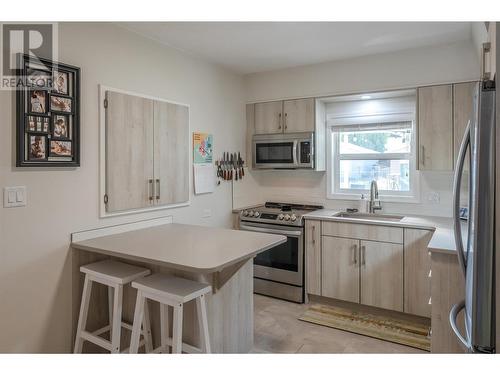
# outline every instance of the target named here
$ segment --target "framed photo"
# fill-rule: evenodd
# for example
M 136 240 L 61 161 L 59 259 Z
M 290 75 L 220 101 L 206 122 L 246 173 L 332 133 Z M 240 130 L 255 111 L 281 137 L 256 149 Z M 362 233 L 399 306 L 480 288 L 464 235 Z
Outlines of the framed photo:
M 43 135 L 29 135 L 28 138 L 29 142 L 28 155 L 29 160 L 47 160 L 47 137 Z
M 71 141 L 67 141 L 51 140 L 50 143 L 50 155 L 53 156 L 62 156 L 66 157 L 72 155 L 72 145 Z
M 34 116 L 27 116 L 27 122 L 26 127 L 29 132 L 49 133 L 50 124 L 50 120 L 48 117 Z
M 48 91 L 42 90 L 34 90 L 29 92 L 28 103 L 28 112 L 33 113 L 37 113 L 46 114 L 48 111 Z
M 66 115 L 53 115 L 52 120 L 52 137 L 55 139 L 70 139 L 70 117 Z
M 63 97 L 54 95 L 50 95 L 50 110 L 54 112 L 71 113 L 73 112 L 73 108 L 72 99 L 70 98 Z
M 16 92 L 16 167 L 80 167 L 80 79 L 81 71 L 79 67 L 27 54 L 17 53 L 17 59 L 18 65 L 16 81 L 23 83 Z
M 70 77 L 69 73 L 67 72 L 58 71 L 54 71 L 53 80 L 53 91 L 57 93 L 65 95 L 69 95 Z
M 53 77 L 50 71 L 46 71 L 37 69 L 29 68 L 27 71 L 26 86 L 34 90 L 42 89 L 47 90 L 52 88 L 53 82 Z

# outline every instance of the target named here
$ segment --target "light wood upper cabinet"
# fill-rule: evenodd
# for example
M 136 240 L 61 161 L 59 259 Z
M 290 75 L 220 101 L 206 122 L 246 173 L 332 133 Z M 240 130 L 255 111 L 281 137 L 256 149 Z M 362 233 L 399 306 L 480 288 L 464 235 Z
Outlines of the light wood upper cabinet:
M 272 102 L 256 103 L 254 107 L 254 124 L 255 134 L 268 134 L 283 133 L 283 121 L 282 116 L 283 102 L 281 101 Z
M 321 222 L 316 220 L 306 220 L 305 227 L 305 258 L 306 268 L 306 292 L 315 295 L 321 295 L 321 250 L 322 246 L 321 239 Z
M 403 246 L 398 244 L 385 243 L 361 240 L 361 303 L 367 305 L 398 311 L 403 311 Z
M 474 113 L 473 104 L 474 106 L 473 98 L 478 89 L 478 82 L 466 82 L 453 85 L 453 108 L 454 130 L 454 147 L 453 162 L 455 166 L 456 164 L 460 147 L 465 131 L 468 122 L 473 120 Z M 464 166 L 464 171 L 469 171 L 468 158 L 467 156 Z
M 315 104 L 314 99 L 310 98 L 305 99 L 287 100 L 283 102 L 283 127 L 285 133 L 312 132 L 315 130 Z
M 431 279 L 429 274 L 431 267 L 431 260 L 427 248 L 427 246 L 432 236 L 432 231 L 426 230 L 404 228 L 404 312 L 411 314 L 427 317 L 431 317 L 431 308 L 429 301 L 431 294 Z
M 359 255 L 359 240 L 335 237 L 323 236 L 322 241 L 322 296 L 358 303 L 360 302 L 360 291 L 359 284 L 360 280 Z
M 418 165 L 420 170 L 436 170 L 449 171 L 453 170 L 453 94 L 452 85 L 441 85 L 437 86 L 422 87 L 418 89 L 418 153 L 419 161 Z
M 155 203 L 161 205 L 167 205 L 181 202 L 185 202 L 189 200 L 189 177 L 187 172 L 189 167 L 189 154 L 185 151 L 188 146 L 187 141 L 189 138 L 189 114 L 188 107 L 170 103 L 158 101 L 154 101 L 154 113 L 155 145 L 154 149 Z
M 189 203 L 189 110 L 187 106 L 111 90 L 105 90 L 103 137 L 104 141 L 101 145 L 101 164 L 105 167 L 100 173 L 105 185 L 100 187 L 104 194 L 101 216 L 135 210 L 147 209 L 157 206 L 180 205 Z
M 153 101 L 144 98 L 108 91 L 106 95 L 108 106 L 106 110 L 106 137 L 105 141 L 106 149 L 106 180 L 107 212 L 123 211 L 142 208 L 154 203 L 149 199 L 151 195 L 153 174 L 153 146 L 154 142 L 153 119 Z

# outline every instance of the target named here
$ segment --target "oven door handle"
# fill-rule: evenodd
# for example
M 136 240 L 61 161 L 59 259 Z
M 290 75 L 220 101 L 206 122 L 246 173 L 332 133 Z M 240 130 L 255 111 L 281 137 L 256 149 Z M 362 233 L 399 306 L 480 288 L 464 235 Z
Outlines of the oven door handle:
M 244 225 L 240 225 L 240 229 L 249 231 L 266 233 L 271 234 L 276 234 L 288 236 L 301 236 L 303 232 L 299 231 L 290 231 L 273 229 L 257 227 Z

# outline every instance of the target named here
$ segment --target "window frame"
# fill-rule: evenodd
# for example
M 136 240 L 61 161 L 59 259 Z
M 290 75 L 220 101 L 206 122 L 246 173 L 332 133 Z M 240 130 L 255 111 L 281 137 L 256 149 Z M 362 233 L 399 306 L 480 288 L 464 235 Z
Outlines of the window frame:
M 410 170 L 409 182 L 410 190 L 403 192 L 384 190 L 379 190 L 379 196 L 381 200 L 388 202 L 420 203 L 420 181 L 416 163 L 417 154 L 416 147 L 417 132 L 415 118 L 407 119 L 412 122 L 411 128 L 412 132 L 410 147 L 410 153 L 398 153 L 376 154 L 372 153 L 360 154 L 345 154 L 341 156 L 339 152 L 339 133 L 335 131 L 335 127 L 331 124 L 327 126 L 327 199 L 355 200 L 359 200 L 363 193 L 366 197 L 370 193 L 369 189 L 340 189 L 340 171 L 340 160 L 409 160 L 409 172 Z

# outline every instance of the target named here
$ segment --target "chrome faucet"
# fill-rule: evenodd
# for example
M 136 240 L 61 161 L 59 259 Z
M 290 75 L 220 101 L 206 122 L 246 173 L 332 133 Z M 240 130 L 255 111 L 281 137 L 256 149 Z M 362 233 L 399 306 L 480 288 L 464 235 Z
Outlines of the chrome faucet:
M 376 180 L 372 180 L 370 187 L 370 191 L 369 212 L 374 214 L 376 210 L 381 210 L 382 208 L 381 203 L 379 199 L 378 188 Z

